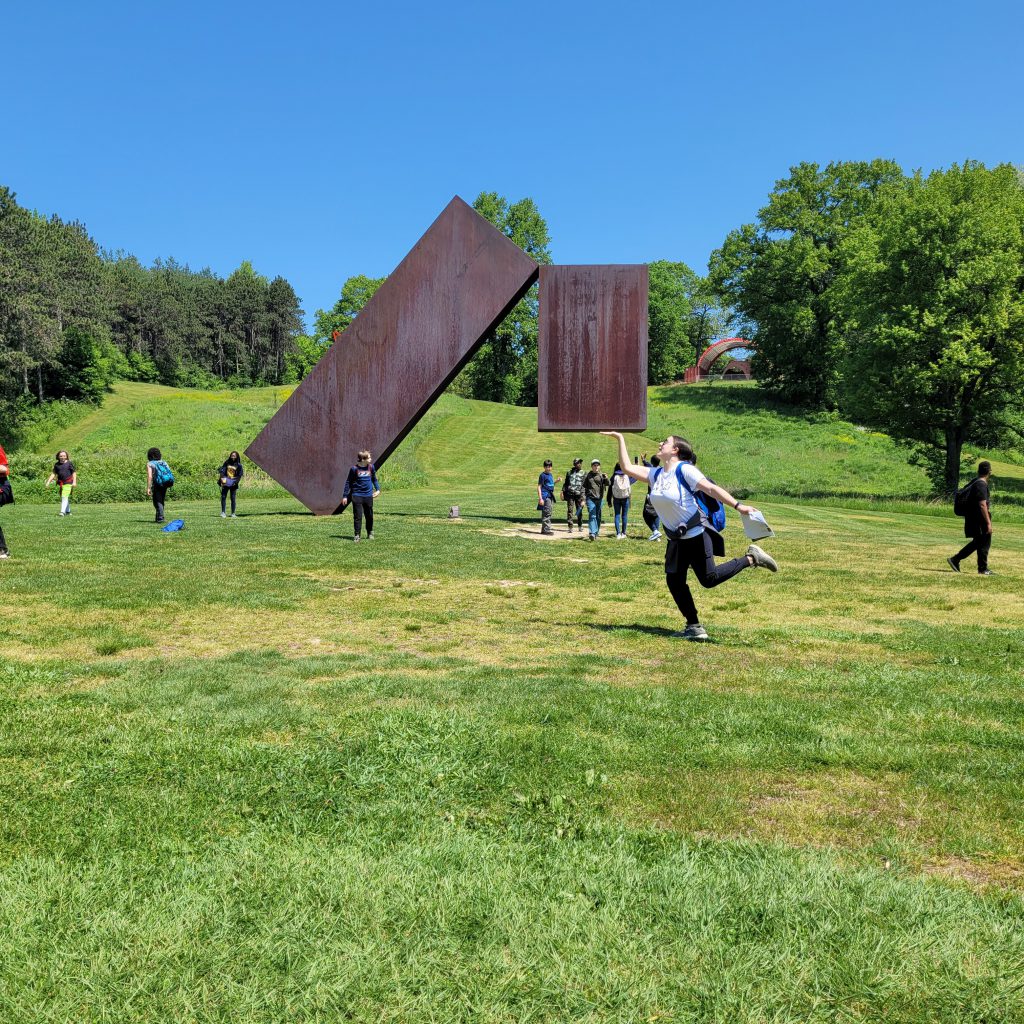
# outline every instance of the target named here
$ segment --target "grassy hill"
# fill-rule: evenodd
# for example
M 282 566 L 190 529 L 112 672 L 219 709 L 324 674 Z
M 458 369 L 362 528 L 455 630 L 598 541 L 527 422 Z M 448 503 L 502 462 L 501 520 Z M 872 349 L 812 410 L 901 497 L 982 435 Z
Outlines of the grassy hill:
M 928 502 L 930 485 L 922 469 L 910 462 L 906 451 L 888 437 L 825 415 L 809 417 L 773 403 L 750 385 L 719 385 L 651 388 L 648 432 L 633 440 L 636 451 L 649 450 L 668 432 L 690 437 L 706 470 L 724 485 L 750 498 L 791 497 L 852 503 L 877 501 L 915 503 Z M 39 499 L 57 447 L 68 448 L 80 472 L 79 502 L 139 499 L 146 448 L 159 446 L 176 468 L 178 498 L 214 497 L 214 471 L 232 447 L 242 451 L 291 392 L 284 388 L 206 392 L 121 382 L 101 407 L 17 454 L 19 498 Z M 591 434 L 537 434 L 535 410 L 443 396 L 383 468 L 382 479 L 389 491 L 428 486 L 451 495 L 455 504 L 463 493 L 528 494 L 544 458 L 553 458 L 557 472 L 567 469 L 573 457 L 600 458 L 609 472 L 616 458 L 610 440 Z M 1001 462 L 998 476 L 1012 483 L 996 490 L 1001 498 L 1024 504 L 1024 470 Z M 247 496 L 281 496 L 283 492 L 254 466 L 242 486 Z M 968 452 L 965 462 L 971 464 L 979 453 Z

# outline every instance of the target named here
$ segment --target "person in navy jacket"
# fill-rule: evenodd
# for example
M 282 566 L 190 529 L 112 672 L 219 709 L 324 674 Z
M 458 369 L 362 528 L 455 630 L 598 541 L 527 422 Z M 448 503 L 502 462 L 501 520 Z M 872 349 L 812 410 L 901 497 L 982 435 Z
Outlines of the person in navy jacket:
M 371 461 L 371 452 L 359 451 L 357 464 L 351 467 L 346 481 L 341 504 L 343 508 L 351 501 L 353 506 L 354 524 L 354 540 L 359 543 L 361 536 L 363 519 L 365 515 L 368 540 L 373 540 L 374 534 L 373 499 L 381 494 L 374 466 Z

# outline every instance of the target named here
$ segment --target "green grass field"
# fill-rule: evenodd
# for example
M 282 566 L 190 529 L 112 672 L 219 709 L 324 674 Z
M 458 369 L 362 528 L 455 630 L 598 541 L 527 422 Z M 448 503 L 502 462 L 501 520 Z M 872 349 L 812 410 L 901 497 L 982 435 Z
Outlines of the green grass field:
M 0 514 L 14 557 L 0 564 L 0 644 L 5 655 L 0 722 L 0 1021 L 7 1022 L 243 1021 L 1018 1022 L 1024 1019 L 1024 530 L 1012 501 L 997 505 L 991 578 L 949 572 L 943 559 L 963 542 L 948 507 L 926 505 L 926 482 L 889 441 L 847 425 L 788 417 L 742 389 L 656 391 L 649 437 L 670 427 L 692 434 L 706 469 L 727 486 L 747 487 L 777 529 L 778 576 L 752 570 L 696 599 L 715 643 L 688 647 L 668 636 L 680 623 L 662 582 L 661 546 L 647 542 L 638 517 L 629 541 L 538 540 L 531 491 L 541 457 L 614 460 L 608 438 L 537 435 L 531 412 L 445 398 L 390 464 L 374 543 L 351 544 L 351 517 L 316 519 L 258 478 L 241 494 L 240 519 L 225 522 L 201 473 L 275 407 L 272 393 L 228 393 L 218 411 L 191 395 L 129 386 L 63 436 L 88 487 L 130 477 L 151 442 L 178 453 L 210 496 L 171 505 L 189 524 L 181 534 L 160 534 L 145 503 L 81 503 L 67 520 L 49 503 L 22 502 Z M 1021 472 L 1006 461 L 996 470 L 995 495 L 1012 497 Z M 734 521 L 728 529 L 730 555 L 744 549 Z M 445 520 L 449 504 L 461 504 L 463 521 Z

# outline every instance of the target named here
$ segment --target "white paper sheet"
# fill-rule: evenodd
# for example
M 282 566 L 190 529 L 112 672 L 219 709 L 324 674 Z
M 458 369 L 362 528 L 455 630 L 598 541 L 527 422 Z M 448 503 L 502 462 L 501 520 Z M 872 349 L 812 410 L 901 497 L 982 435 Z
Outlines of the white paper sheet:
M 753 541 L 775 537 L 774 532 L 765 520 L 763 514 L 755 509 L 750 515 L 741 513 L 744 532 L 747 538 Z

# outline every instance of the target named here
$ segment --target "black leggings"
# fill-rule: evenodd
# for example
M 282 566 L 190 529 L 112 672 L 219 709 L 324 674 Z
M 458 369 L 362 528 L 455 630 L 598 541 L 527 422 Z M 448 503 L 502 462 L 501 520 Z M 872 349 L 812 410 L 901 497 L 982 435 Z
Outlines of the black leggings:
M 374 517 L 373 508 L 373 497 L 353 497 L 352 501 L 354 520 L 354 528 L 355 536 L 360 536 L 362 529 L 363 518 L 365 513 L 367 534 L 373 534 Z
M 745 556 L 718 564 L 714 560 L 711 538 L 706 531 L 688 540 L 669 540 L 666 555 L 666 580 L 668 588 L 688 625 L 699 624 L 699 618 L 690 589 L 686 581 L 687 571 L 691 568 L 703 588 L 713 588 L 735 576 L 750 564 Z
M 222 513 L 226 512 L 226 498 L 230 492 L 230 499 L 231 513 L 234 514 L 236 510 L 237 493 L 237 485 L 230 487 L 221 486 L 221 503 Z
M 9 553 L 8 550 L 2 527 L 0 527 L 0 553 Z

